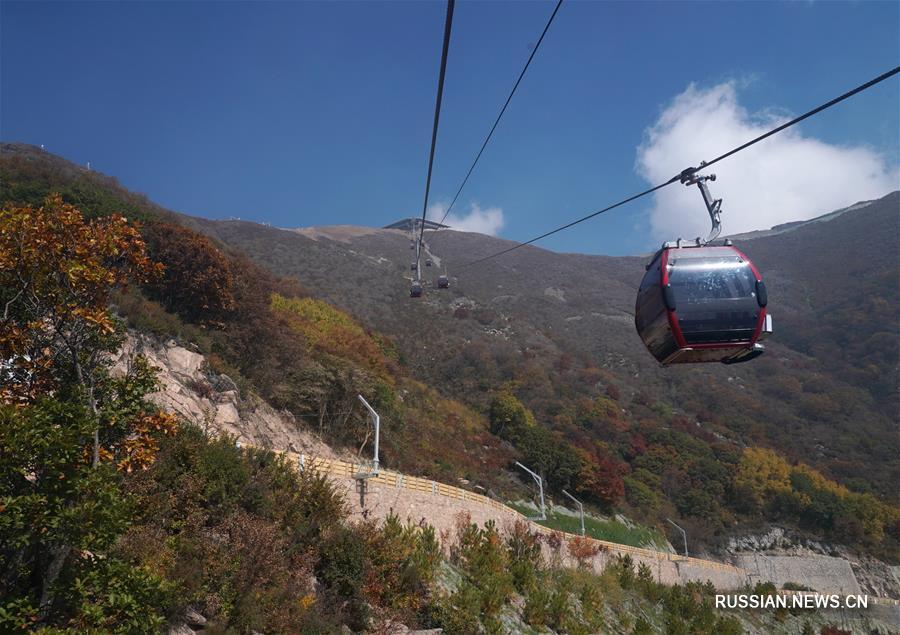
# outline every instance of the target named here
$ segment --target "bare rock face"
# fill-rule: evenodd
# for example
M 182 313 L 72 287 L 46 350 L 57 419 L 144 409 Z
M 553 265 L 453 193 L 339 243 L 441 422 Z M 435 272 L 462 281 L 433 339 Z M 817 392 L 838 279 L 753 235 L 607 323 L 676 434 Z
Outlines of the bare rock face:
M 238 442 L 277 450 L 285 450 L 327 458 L 338 458 L 334 451 L 301 427 L 290 413 L 276 410 L 254 395 L 241 396 L 235 382 L 226 375 L 218 375 L 210 369 L 204 356 L 171 340 L 165 341 L 145 334 L 131 333 L 115 359 L 113 374 L 125 374 L 137 355 L 143 355 L 158 371 L 159 390 L 149 395 L 148 399 L 162 409 L 211 432 L 233 435 Z
M 886 597 L 900 600 L 900 566 L 893 566 L 872 557 L 863 556 L 849 560 L 853 571 L 863 591 L 868 594 L 880 597 Z
M 195 609 L 189 606 L 184 613 L 184 619 L 187 625 L 191 627 L 202 628 L 207 622 L 206 618 Z

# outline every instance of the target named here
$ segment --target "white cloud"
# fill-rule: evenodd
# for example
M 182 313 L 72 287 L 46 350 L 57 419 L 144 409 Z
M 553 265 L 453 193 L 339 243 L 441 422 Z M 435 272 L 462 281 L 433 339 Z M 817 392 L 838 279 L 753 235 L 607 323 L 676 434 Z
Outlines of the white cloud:
M 495 237 L 504 224 L 503 210 L 498 207 L 481 208 L 477 203 L 471 203 L 468 212 L 461 215 L 451 212 L 443 222 L 455 230 L 480 233 Z M 448 202 L 438 202 L 430 205 L 427 212 L 427 218 L 436 221 L 440 221 L 444 214 L 449 204 Z
M 900 174 L 896 166 L 888 166 L 882 156 L 868 148 L 832 145 L 803 135 L 797 127 L 792 127 L 717 164 L 709 170 L 719 178 L 709 186 L 714 198 L 723 198 L 723 235 L 768 228 L 783 222 L 808 219 L 863 200 L 878 198 L 900 187 Z M 748 113 L 738 102 L 738 85 L 733 81 L 704 90 L 692 84 L 669 104 L 654 125 L 646 129 L 644 141 L 637 151 L 636 171 L 654 185 L 666 181 L 686 167 L 695 166 L 703 159 L 710 159 L 753 138 L 790 119 L 774 109 L 758 114 Z M 696 186 L 689 188 L 676 184 L 657 192 L 650 218 L 653 237 L 660 240 L 706 236 L 710 225 L 700 192 Z

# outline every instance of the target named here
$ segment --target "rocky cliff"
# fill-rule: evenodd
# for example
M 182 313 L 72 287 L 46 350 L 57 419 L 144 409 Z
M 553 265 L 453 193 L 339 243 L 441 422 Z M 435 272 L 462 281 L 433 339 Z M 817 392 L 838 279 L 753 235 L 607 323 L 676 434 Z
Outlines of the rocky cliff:
M 241 394 L 234 382 L 226 375 L 213 373 L 204 356 L 181 345 L 173 340 L 163 340 L 143 334 L 130 333 L 115 362 L 113 373 L 124 373 L 137 355 L 143 355 L 158 371 L 159 390 L 148 397 L 154 404 L 208 431 L 233 435 L 239 443 L 270 449 L 289 451 L 327 458 L 342 458 L 339 454 L 303 428 L 290 413 L 276 410 L 253 394 Z

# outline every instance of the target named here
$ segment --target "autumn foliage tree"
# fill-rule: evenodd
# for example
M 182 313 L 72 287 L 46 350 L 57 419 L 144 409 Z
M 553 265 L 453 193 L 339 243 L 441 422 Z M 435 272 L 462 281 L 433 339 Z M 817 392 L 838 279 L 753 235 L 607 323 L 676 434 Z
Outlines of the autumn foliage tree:
M 165 265 L 163 274 L 143 287 L 151 297 L 161 302 L 167 309 L 180 315 L 186 320 L 203 324 L 219 325 L 235 308 L 234 284 L 235 280 L 231 260 L 214 246 L 211 241 L 203 235 L 172 223 L 154 222 L 144 227 L 143 232 L 151 257 Z
M 589 495 L 605 505 L 612 506 L 620 502 L 625 493 L 624 484 L 622 477 L 628 467 L 623 462 L 602 451 L 590 452 L 580 449 L 576 450 L 581 459 L 581 468 L 578 474 L 578 491 Z
M 792 465 L 774 451 L 761 448 L 746 448 L 741 455 L 734 477 L 732 495 L 754 512 L 795 520 L 802 526 L 819 530 L 830 537 L 849 542 L 859 542 L 887 550 L 900 538 L 897 532 L 900 527 L 900 511 L 868 493 L 853 492 L 804 464 Z
M 122 342 L 121 327 L 108 310 L 112 291 L 134 281 L 145 282 L 159 275 L 161 267 L 151 262 L 138 230 L 119 215 L 86 220 L 76 208 L 51 195 L 41 207 L 4 207 L 0 213 L 0 411 L 0 598 L 0 630 L 22 629 L 69 620 L 87 629 L 119 624 L 134 632 L 160 626 L 161 616 L 134 612 L 144 600 L 151 601 L 162 587 L 153 575 L 106 557 L 106 553 L 129 522 L 129 502 L 118 489 L 120 474 L 147 466 L 153 460 L 158 437 L 175 431 L 175 418 L 158 412 L 143 397 L 155 388 L 155 372 L 140 358 L 122 376 L 111 376 L 112 354 Z M 130 598 L 123 605 L 113 599 Z
M 108 353 L 119 345 L 114 321 L 108 310 L 111 291 L 132 281 L 146 282 L 160 274 L 163 268 L 149 259 L 140 233 L 121 216 L 107 216 L 86 222 L 80 212 L 56 195 L 50 195 L 41 207 L 5 207 L 0 214 L 0 306 L 4 307 L 0 321 L 0 372 L 4 378 L 0 398 L 5 403 L 31 403 L 41 396 L 67 389 L 67 397 L 84 400 L 96 421 L 93 437 L 93 464 L 99 463 L 100 446 L 97 389 L 108 363 Z

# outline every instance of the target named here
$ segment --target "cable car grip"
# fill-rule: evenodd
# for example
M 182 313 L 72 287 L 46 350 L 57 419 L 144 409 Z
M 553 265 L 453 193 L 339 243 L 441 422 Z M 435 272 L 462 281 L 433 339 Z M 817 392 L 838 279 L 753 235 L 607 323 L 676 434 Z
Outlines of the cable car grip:
M 686 186 L 690 186 L 696 184 L 700 190 L 704 200 L 712 225 L 709 235 L 700 244 L 706 244 L 718 237 L 721 231 L 721 209 L 722 199 L 713 199 L 707 186 L 705 181 L 716 181 L 716 174 L 711 174 L 707 176 L 699 175 L 698 172 L 707 164 L 703 160 L 697 168 L 688 168 L 682 171 L 680 175 L 680 182 Z

